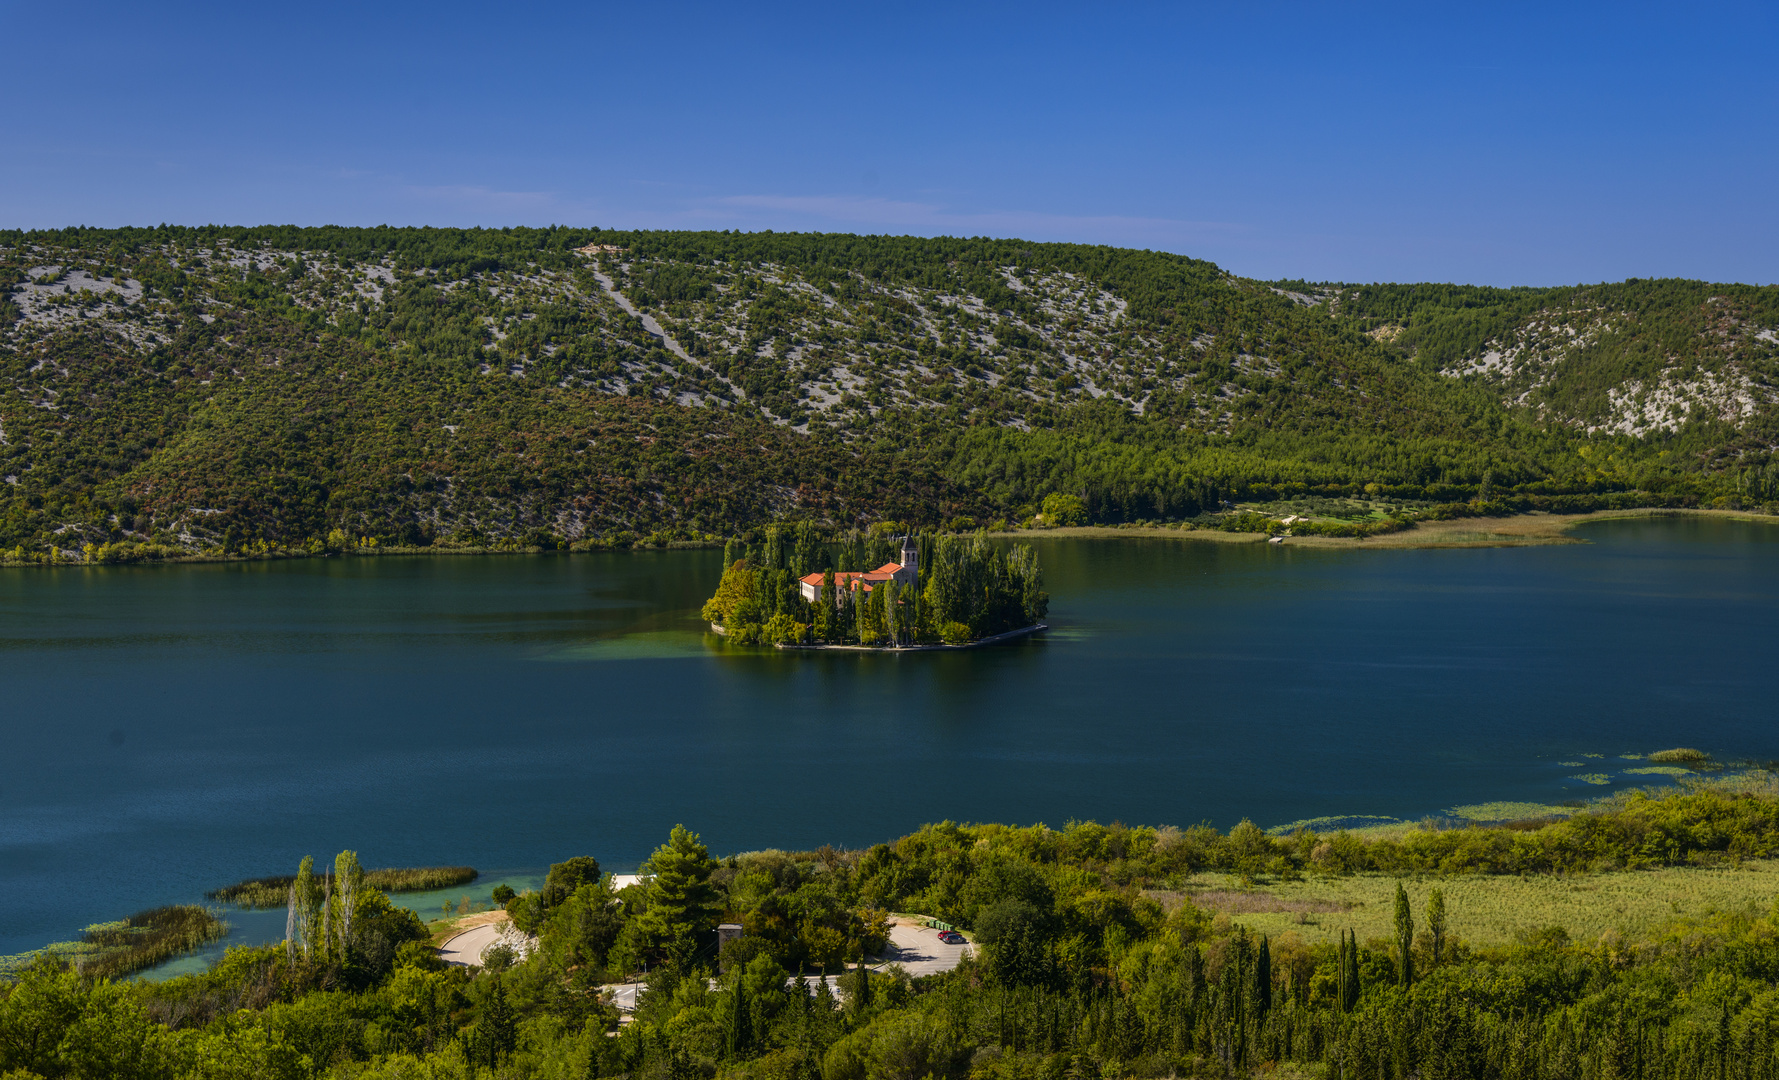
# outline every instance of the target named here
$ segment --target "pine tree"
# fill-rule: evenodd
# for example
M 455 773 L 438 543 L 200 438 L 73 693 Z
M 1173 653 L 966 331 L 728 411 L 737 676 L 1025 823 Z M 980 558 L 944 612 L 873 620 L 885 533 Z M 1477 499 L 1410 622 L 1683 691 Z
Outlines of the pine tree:
M 669 842 L 656 850 L 645 865 L 644 872 L 650 875 L 647 910 L 635 920 L 640 938 L 655 955 L 682 970 L 687 969 L 704 936 L 715 927 L 716 893 L 708 881 L 715 864 L 697 835 L 676 824 L 671 832 Z
M 1395 927 L 1399 985 L 1405 987 L 1411 986 L 1414 978 L 1412 952 L 1414 930 L 1411 909 L 1405 889 L 1399 881 L 1396 894 L 1395 911 Z
M 495 1068 L 501 1056 L 512 1052 L 516 1047 L 516 1022 L 501 982 L 497 979 L 494 983 L 480 1026 L 489 1068 Z

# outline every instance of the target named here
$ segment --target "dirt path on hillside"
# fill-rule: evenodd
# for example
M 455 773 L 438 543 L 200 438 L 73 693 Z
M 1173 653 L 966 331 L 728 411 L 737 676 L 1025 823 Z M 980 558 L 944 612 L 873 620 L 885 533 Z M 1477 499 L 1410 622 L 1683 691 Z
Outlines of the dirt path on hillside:
M 640 321 L 647 332 L 659 339 L 664 347 L 675 356 L 704 370 L 713 378 L 725 385 L 733 396 L 735 401 L 741 402 L 747 400 L 746 392 L 727 378 L 712 371 L 705 365 L 695 360 L 655 318 L 635 306 L 615 285 L 612 279 L 602 271 L 595 269 L 591 273 L 605 292 L 623 311 Z
M 687 352 L 661 325 L 654 317 L 640 310 L 616 288 L 612 279 L 602 271 L 592 270 L 593 275 L 610 298 L 620 306 L 626 313 L 639 320 L 648 332 L 662 341 L 664 347 L 680 359 L 690 362 L 694 362 Z

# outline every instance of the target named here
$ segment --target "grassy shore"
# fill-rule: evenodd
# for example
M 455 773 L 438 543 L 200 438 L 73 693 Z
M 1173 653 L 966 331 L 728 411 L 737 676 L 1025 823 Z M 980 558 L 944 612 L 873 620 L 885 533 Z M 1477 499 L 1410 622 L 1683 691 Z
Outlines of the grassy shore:
M 1363 538 L 1308 536 L 1284 536 L 1281 546 L 1328 548 L 1443 548 L 1535 546 L 1588 543 L 1569 531 L 1584 523 L 1612 520 L 1691 517 L 1779 525 L 1779 517 L 1728 510 L 1704 509 L 1634 509 L 1618 511 L 1608 510 L 1582 514 L 1556 514 L 1537 512 L 1499 518 L 1470 518 L 1418 522 L 1404 531 Z M 1219 543 L 1250 544 L 1268 542 L 1266 534 L 1229 532 L 1213 529 L 1184 529 L 1177 526 L 1132 526 L 1065 527 L 1014 530 L 1005 536 L 1098 539 L 1158 538 Z
M 1614 933 L 1628 941 L 1705 924 L 1716 915 L 1741 912 L 1756 916 L 1768 914 L 1779 891 L 1779 861 L 1765 860 L 1718 868 L 1673 867 L 1655 870 L 1610 872 L 1563 876 L 1463 875 L 1407 880 L 1407 890 L 1418 913 L 1433 886 L 1443 891 L 1452 933 L 1474 947 L 1509 945 L 1525 933 L 1561 926 L 1571 940 L 1594 942 Z M 1205 873 L 1185 880 L 1177 890 L 1148 893 L 1171 910 L 1188 898 L 1198 907 L 1273 937 L 1294 932 L 1307 943 L 1334 941 L 1339 931 L 1354 930 L 1361 941 L 1388 938 L 1393 930 L 1396 875 L 1364 874 L 1274 882 L 1245 888 L 1229 875 Z

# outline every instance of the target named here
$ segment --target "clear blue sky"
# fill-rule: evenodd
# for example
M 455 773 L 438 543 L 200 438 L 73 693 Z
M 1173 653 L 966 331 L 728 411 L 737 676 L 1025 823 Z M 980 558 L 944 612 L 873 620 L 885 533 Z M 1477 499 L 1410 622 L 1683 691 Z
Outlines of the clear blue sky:
M 9 91 L 0 138 L 0 226 L 181 223 L 546 224 L 1015 236 L 1160 248 L 1210 259 L 1238 273 L 1263 277 L 1543 284 L 1661 275 L 1766 283 L 1779 279 L 1779 6 L 1244 3 L 1018 5 L 338 4 L 0 2 Z

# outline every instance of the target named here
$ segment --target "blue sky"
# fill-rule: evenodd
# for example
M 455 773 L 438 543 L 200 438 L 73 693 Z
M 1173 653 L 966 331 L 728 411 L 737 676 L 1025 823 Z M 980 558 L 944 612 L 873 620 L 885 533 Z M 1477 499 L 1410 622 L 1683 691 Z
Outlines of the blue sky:
M 0 144 L 0 226 L 236 223 L 497 225 L 544 224 L 1014 236 L 1159 248 L 1205 258 L 1252 277 L 1544 284 L 1665 276 L 1768 283 L 1779 279 L 1779 6 L 1191 4 L 1052 5 L 286 4 L 0 3 L 10 89 Z

